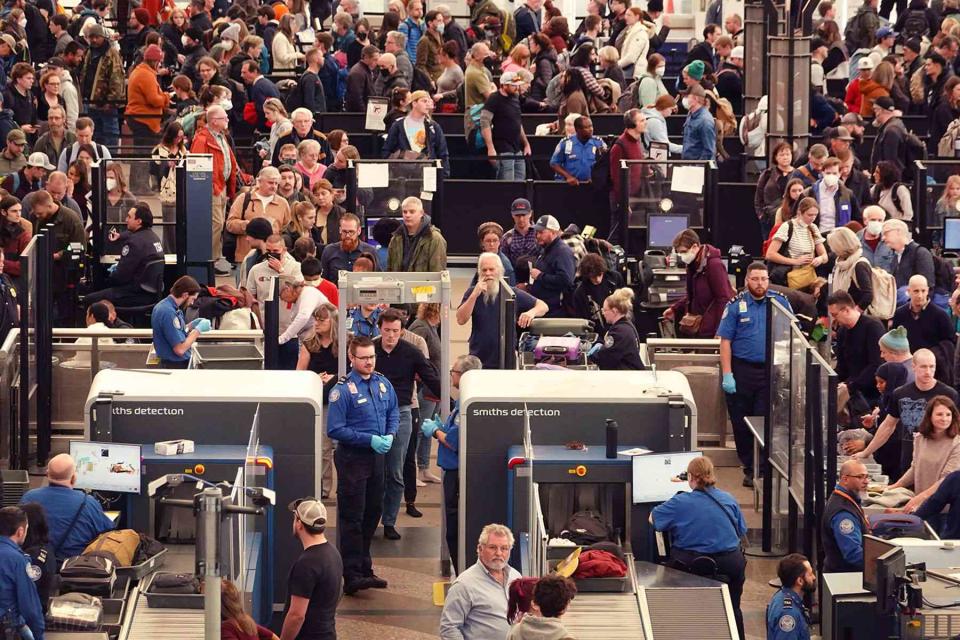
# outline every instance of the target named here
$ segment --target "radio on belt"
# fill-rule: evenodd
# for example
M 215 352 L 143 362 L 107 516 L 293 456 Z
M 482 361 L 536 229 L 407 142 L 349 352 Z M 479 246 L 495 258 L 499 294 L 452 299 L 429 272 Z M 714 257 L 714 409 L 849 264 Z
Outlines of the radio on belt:
M 170 441 L 156 442 L 154 449 L 156 454 L 167 456 L 179 455 L 194 452 L 194 441 L 186 439 L 179 439 Z
M 372 304 L 376 303 L 397 304 L 402 303 L 403 283 L 398 281 L 389 281 L 381 282 L 376 281 L 372 282 L 364 282 L 355 284 L 354 289 L 356 293 L 356 298 L 361 304 L 364 303 Z

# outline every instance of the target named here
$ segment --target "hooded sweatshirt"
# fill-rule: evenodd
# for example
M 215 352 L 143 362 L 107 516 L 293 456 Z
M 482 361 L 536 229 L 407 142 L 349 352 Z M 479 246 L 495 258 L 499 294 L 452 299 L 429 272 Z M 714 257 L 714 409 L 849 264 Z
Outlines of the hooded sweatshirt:
M 559 618 L 530 615 L 525 615 L 520 622 L 511 627 L 506 640 L 560 640 L 571 637 Z
M 401 225 L 394 233 L 388 247 L 388 271 L 405 272 L 439 272 L 446 268 L 447 257 L 446 252 L 446 242 L 438 230 L 432 226 L 430 215 L 424 215 L 419 228 L 415 234 L 408 234 L 405 226 Z

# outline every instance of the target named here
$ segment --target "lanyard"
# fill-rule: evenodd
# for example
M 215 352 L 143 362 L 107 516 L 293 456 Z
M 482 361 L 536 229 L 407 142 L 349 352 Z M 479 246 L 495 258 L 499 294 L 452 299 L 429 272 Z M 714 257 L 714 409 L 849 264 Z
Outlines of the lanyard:
M 833 494 L 841 497 L 849 502 L 853 505 L 861 520 L 865 528 L 865 531 L 870 532 L 870 527 L 869 522 L 861 505 L 859 504 L 844 492 L 834 488 Z

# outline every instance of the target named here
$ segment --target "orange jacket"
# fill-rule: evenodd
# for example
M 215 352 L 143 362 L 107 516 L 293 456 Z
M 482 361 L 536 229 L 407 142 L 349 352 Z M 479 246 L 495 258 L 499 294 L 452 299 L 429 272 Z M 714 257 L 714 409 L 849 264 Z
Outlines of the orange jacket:
M 130 74 L 127 91 L 128 102 L 126 106 L 125 113 L 149 128 L 155 133 L 159 133 L 161 129 L 161 123 L 164 111 L 170 102 L 170 96 L 162 91 L 158 82 L 156 70 L 150 65 L 146 63 L 139 63 Z M 136 118 L 137 115 L 152 116 L 143 118 Z
M 224 164 L 224 154 L 219 144 L 207 127 L 203 127 L 196 132 L 190 151 L 195 154 L 209 154 L 213 156 L 213 194 L 218 196 L 226 193 L 229 198 L 234 198 L 236 190 L 237 173 L 239 169 L 234 151 L 231 146 L 227 144 L 230 153 L 231 167 L 229 178 L 225 179 L 223 174 Z

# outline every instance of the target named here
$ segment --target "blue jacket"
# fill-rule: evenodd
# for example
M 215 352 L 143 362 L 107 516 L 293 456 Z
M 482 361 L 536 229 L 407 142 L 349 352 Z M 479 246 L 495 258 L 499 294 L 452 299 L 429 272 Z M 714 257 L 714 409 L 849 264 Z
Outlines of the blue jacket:
M 101 506 L 94 497 L 68 487 L 57 485 L 50 485 L 25 492 L 20 504 L 35 503 L 42 505 L 46 511 L 50 541 L 54 548 L 58 562 L 81 554 L 85 547 L 101 533 L 114 529 L 114 523 L 104 513 Z M 68 529 L 79 509 L 79 514 L 74 525 Z
M 342 95 L 338 90 L 339 66 L 334 58 L 332 53 L 327 53 L 324 57 L 323 64 L 317 74 L 323 86 L 327 106 L 328 110 L 335 111 L 339 111 L 342 106 Z
M 330 390 L 328 407 L 327 428 L 328 436 L 344 445 L 361 448 L 370 448 L 372 435 L 396 435 L 398 429 L 399 417 L 397 396 L 391 383 L 384 375 L 374 372 L 368 380 L 364 380 L 356 371 L 352 370 Z
M 173 350 L 175 346 L 184 342 L 188 336 L 187 324 L 183 313 L 172 296 L 168 296 L 154 307 L 151 317 L 151 323 L 153 334 L 153 346 L 158 357 L 163 360 L 174 361 L 186 361 L 190 359 L 192 352 L 192 348 L 186 352 L 182 356 L 178 356 Z
M 553 317 L 562 315 L 561 299 L 563 295 L 572 293 L 576 269 L 574 255 L 569 246 L 558 236 L 554 242 L 543 249 L 534 266 L 542 272 L 529 287 L 528 292 L 534 297 L 544 301 L 548 306 L 549 310 L 547 315 Z
M 252 84 L 247 87 L 247 91 L 248 99 L 255 104 L 257 115 L 257 128 L 261 130 L 268 130 L 263 109 L 263 105 L 266 100 L 271 97 L 282 99 L 276 86 L 273 82 L 262 76 Z
M 449 154 L 443 131 L 433 120 L 425 119 L 424 126 L 426 134 L 426 142 L 424 150 L 428 158 L 443 160 L 443 177 L 449 177 Z M 397 151 L 411 151 L 411 147 L 404 128 L 404 118 L 400 118 L 391 124 L 382 152 L 382 158 L 388 158 Z
M 413 65 L 416 66 L 416 54 L 417 46 L 425 30 L 425 26 L 422 21 L 418 23 L 408 16 L 398 27 L 398 31 L 407 36 L 406 47 L 406 51 Z
M 683 131 L 683 141 L 682 160 L 713 160 L 716 155 L 716 132 L 714 119 L 708 108 L 703 107 L 688 115 Z
M 766 613 L 767 640 L 809 640 L 810 636 L 807 620 L 802 600 L 796 592 L 787 588 L 781 588 L 773 597 L 768 605 Z
M 457 470 L 459 465 L 459 459 L 458 455 L 459 447 L 460 409 L 459 401 L 456 401 L 453 409 L 447 418 L 441 429 L 446 435 L 446 446 L 442 443 L 438 444 L 437 463 L 443 470 Z
M 838 187 L 837 191 L 834 196 L 835 212 L 836 217 L 835 224 L 835 229 L 847 224 L 852 220 L 859 222 L 862 220 L 858 203 L 852 192 L 841 183 Z M 819 190 L 823 182 L 822 175 L 809 189 L 810 194 L 804 194 L 814 198 L 819 204 L 820 200 Z M 819 215 L 815 223 L 819 226 L 820 220 Z
M 2 536 L 0 540 L 0 615 L 4 615 L 8 612 L 19 617 L 19 623 L 27 626 L 33 634 L 35 640 L 43 640 L 45 627 L 43 611 L 36 586 L 31 576 L 31 563 L 29 558 L 10 537 Z

